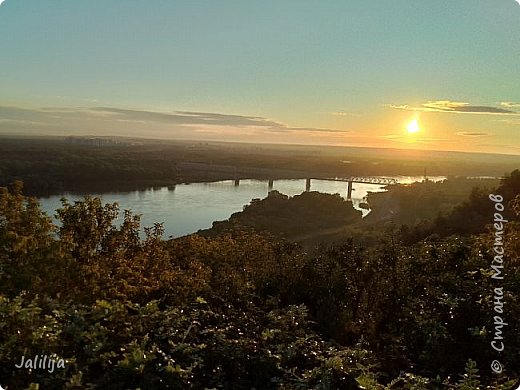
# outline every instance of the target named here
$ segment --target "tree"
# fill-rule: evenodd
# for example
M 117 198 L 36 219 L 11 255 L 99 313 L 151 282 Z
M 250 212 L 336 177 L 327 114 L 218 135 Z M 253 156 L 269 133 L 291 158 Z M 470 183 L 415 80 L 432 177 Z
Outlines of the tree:
M 0 187 L 0 281 L 3 291 L 9 295 L 16 294 L 24 290 L 29 290 L 36 292 L 57 293 L 56 285 L 69 271 L 70 263 L 60 250 L 60 244 L 55 238 L 56 229 L 49 217 L 42 212 L 36 199 L 31 197 L 26 197 L 22 194 L 23 184 L 15 181 L 9 188 Z

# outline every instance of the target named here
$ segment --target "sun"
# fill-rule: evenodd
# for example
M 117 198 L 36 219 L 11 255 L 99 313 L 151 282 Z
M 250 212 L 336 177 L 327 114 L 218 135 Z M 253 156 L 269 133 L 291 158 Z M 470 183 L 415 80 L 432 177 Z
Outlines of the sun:
M 418 133 L 420 130 L 419 124 L 416 118 L 409 123 L 408 124 L 406 128 L 408 133 L 411 134 Z

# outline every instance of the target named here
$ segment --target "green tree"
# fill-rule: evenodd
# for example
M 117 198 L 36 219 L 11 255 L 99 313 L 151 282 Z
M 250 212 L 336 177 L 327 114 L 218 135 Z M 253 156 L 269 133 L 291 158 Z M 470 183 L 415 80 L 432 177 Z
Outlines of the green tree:
M 42 212 L 36 199 L 31 197 L 25 197 L 22 193 L 23 184 L 15 181 L 10 188 L 0 187 L 0 282 L 2 286 L 2 291 L 10 295 L 16 294 L 24 290 L 54 294 L 58 292 L 57 285 L 62 282 L 66 283 L 64 276 L 70 271 L 70 262 L 60 249 L 60 244 L 55 237 L 56 230 L 49 217 Z

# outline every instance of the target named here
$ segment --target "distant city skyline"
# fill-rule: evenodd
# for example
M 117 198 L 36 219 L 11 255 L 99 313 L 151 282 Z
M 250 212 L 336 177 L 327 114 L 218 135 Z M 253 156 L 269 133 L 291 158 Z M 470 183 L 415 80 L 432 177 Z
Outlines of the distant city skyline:
M 250 2 L 236 1 L 108 0 L 72 1 L 60 0 L 0 0 L 0 135 L 89 135 L 222 141 L 354 146 L 520 154 L 520 6 L 515 0 L 421 2 L 406 0 L 368 2 L 335 0 L 323 1 L 298 0 Z

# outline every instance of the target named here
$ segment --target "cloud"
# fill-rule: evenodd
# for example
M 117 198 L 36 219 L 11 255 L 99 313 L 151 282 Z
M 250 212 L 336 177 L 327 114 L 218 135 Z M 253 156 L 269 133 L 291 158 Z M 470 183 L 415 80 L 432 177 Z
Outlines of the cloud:
M 488 136 L 492 135 L 492 133 L 480 132 L 473 132 L 463 131 L 462 132 L 458 132 L 455 134 L 461 136 L 478 137 Z
M 14 119 L 10 119 L 0 118 L 0 124 L 5 124 L 24 125 L 32 125 L 36 126 L 40 125 L 44 125 L 43 123 L 29 120 Z
M 407 135 L 395 134 L 391 134 L 387 135 L 383 135 L 378 137 L 386 139 L 389 140 L 410 143 L 424 143 L 441 142 L 445 142 L 450 141 L 449 139 L 437 138 L 412 138 L 405 136 Z
M 230 114 L 184 111 L 177 111 L 170 113 L 165 113 L 150 111 L 100 107 L 90 109 L 98 113 L 112 114 L 120 121 L 144 123 L 149 122 L 156 122 L 189 126 L 196 126 L 200 125 L 209 126 L 244 127 L 262 128 L 276 132 L 288 131 L 295 132 L 301 131 L 308 132 L 322 132 L 345 133 L 352 133 L 349 131 L 321 128 L 303 127 L 292 127 L 286 124 L 261 117 Z
M 269 128 L 273 131 L 277 131 L 306 132 L 328 133 L 352 134 L 354 132 L 346 130 L 341 130 L 322 128 L 315 128 L 309 127 L 311 128 L 303 127 L 290 127 L 283 125 L 283 126 L 278 128 L 276 127 Z
M 506 123 L 512 125 L 520 125 L 520 119 L 512 118 L 507 118 L 509 119 L 504 119 L 496 120 L 499 122 Z
M 500 105 L 509 108 L 515 108 L 520 107 L 520 103 L 510 102 L 501 102 Z
M 159 133 L 163 136 L 175 137 L 181 135 L 188 138 L 192 134 L 204 132 L 209 133 L 232 133 L 236 135 L 286 134 L 290 135 L 299 134 L 315 135 L 327 133 L 343 136 L 350 135 L 351 131 L 324 128 L 304 127 L 294 127 L 278 121 L 256 116 L 190 111 L 182 111 L 162 112 L 112 107 L 75 108 L 65 107 L 32 109 L 0 106 L 0 131 L 11 131 L 13 126 L 7 126 L 16 122 L 22 122 L 26 125 L 38 123 L 43 123 L 61 132 L 79 133 L 86 130 L 100 131 L 121 134 L 126 133 L 139 134 L 143 136 L 152 136 Z
M 498 107 L 472 105 L 465 102 L 457 102 L 446 100 L 441 100 L 437 101 L 429 101 L 418 106 L 388 104 L 386 106 L 397 109 L 412 111 L 435 112 L 462 113 L 460 114 L 488 114 L 511 115 L 520 115 L 520 113 L 512 110 Z
M 13 121 L 32 121 L 37 122 L 41 120 L 49 119 L 49 114 L 42 111 L 43 110 L 27 109 L 16 107 L 0 106 L 0 119 L 4 119 L 4 122 L 8 120 Z
M 127 121 L 150 122 L 157 122 L 169 124 L 196 125 L 198 124 L 203 125 L 237 126 L 243 127 L 250 126 L 258 126 L 262 127 L 281 126 L 282 124 L 259 117 L 228 114 L 198 112 L 180 111 L 169 113 L 140 110 L 125 109 L 106 107 L 97 107 L 89 110 L 98 113 L 103 113 L 116 118 L 123 119 Z
M 359 114 L 350 112 L 342 111 L 334 111 L 327 113 L 327 114 L 335 116 L 351 116 L 358 117 L 361 115 Z

